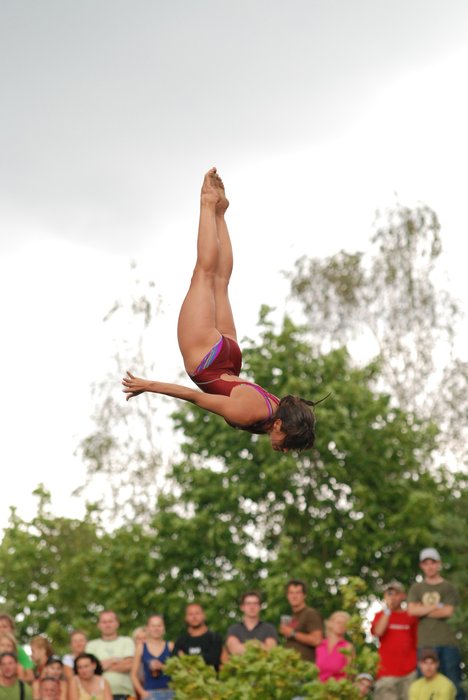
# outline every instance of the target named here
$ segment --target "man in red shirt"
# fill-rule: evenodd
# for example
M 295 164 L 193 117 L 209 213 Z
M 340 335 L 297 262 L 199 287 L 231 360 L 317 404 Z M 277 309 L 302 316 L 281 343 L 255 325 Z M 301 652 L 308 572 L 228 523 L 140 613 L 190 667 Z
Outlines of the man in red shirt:
M 393 580 L 384 587 L 384 609 L 376 614 L 372 623 L 371 631 L 379 640 L 379 651 L 380 661 L 374 695 L 375 700 L 407 700 L 409 684 L 416 678 L 417 656 L 417 630 L 418 620 L 400 606 L 406 597 L 404 586 L 400 582 Z

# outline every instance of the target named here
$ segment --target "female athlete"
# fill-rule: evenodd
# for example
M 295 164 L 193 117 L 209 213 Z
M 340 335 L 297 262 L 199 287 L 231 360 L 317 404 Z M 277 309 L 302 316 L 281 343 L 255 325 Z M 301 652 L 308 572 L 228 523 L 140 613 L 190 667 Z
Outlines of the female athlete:
M 237 342 L 236 331 L 228 294 L 228 287 L 233 265 L 232 247 L 224 215 L 229 205 L 223 183 L 216 170 L 212 167 L 205 176 L 202 188 L 196 262 L 189 289 L 181 308 L 178 323 L 178 342 L 187 373 L 201 391 L 183 386 L 138 378 L 129 371 L 122 381 L 127 400 L 145 392 L 154 392 L 191 402 L 208 411 L 222 416 L 231 426 L 254 433 L 268 435 L 273 449 L 277 451 L 302 450 L 312 447 L 315 437 L 314 403 L 289 395 L 279 399 L 258 385 L 239 378 L 243 357 Z

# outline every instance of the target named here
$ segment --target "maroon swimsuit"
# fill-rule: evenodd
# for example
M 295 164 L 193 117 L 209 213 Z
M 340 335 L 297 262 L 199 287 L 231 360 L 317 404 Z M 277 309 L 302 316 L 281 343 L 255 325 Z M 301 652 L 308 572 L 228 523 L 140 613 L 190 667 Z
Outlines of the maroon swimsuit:
M 205 357 L 197 368 L 194 374 L 190 376 L 194 383 L 205 393 L 229 396 L 235 386 L 248 385 L 255 389 L 263 396 L 269 412 L 268 418 L 248 426 L 239 426 L 229 423 L 244 430 L 251 432 L 265 432 L 262 428 L 263 424 L 267 423 L 273 414 L 272 404 L 277 406 L 279 402 L 278 398 L 258 385 L 244 380 L 232 381 L 222 379 L 221 375 L 226 374 L 238 377 L 242 366 L 242 353 L 237 343 L 232 339 L 222 335 L 220 339 Z

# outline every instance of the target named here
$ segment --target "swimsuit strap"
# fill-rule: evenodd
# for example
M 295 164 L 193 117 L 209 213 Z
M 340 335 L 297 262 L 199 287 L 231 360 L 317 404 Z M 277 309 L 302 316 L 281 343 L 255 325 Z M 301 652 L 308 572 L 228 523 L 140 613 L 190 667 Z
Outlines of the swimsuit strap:
M 259 392 L 263 397 L 268 408 L 269 414 L 268 419 L 273 415 L 273 409 L 271 405 L 270 400 L 274 403 L 279 404 L 279 400 L 273 395 L 268 392 L 260 386 L 255 384 L 248 384 Z
M 253 388 L 261 394 L 264 399 L 268 409 L 269 414 L 267 420 L 273 416 L 273 410 L 270 401 L 279 406 L 280 401 L 277 397 L 267 391 L 260 386 L 254 383 L 246 381 L 240 381 L 238 382 L 229 382 L 235 386 L 244 385 L 249 386 Z

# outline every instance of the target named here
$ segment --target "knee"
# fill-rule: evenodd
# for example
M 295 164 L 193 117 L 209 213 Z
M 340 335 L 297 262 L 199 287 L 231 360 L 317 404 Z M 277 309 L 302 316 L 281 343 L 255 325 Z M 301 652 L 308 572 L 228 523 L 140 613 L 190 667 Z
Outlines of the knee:
M 227 291 L 229 284 L 229 277 L 223 276 L 218 273 L 215 275 L 214 282 L 215 288 L 217 292 L 225 293 Z
M 197 262 L 193 272 L 191 281 L 192 285 L 208 286 L 214 289 L 216 280 L 216 273 L 213 271 L 205 267 Z

